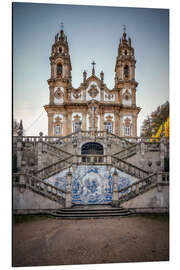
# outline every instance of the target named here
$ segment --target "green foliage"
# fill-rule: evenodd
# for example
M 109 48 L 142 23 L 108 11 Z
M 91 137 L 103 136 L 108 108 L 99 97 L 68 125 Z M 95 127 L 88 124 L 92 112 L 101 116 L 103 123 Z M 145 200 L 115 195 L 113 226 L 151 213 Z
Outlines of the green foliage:
M 151 136 L 156 134 L 158 130 L 162 123 L 164 123 L 167 119 L 169 115 L 169 103 L 167 100 L 167 102 L 160 106 L 153 112 L 149 115 L 147 117 L 143 122 L 143 124 L 141 128 L 141 136 L 146 137 L 151 137 Z

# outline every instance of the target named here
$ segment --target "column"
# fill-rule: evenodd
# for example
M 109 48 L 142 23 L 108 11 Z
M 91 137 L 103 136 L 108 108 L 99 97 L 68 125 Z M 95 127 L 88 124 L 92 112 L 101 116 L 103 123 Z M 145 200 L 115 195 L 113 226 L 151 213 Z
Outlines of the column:
M 72 190 L 71 186 L 72 182 L 72 173 L 70 172 L 68 172 L 66 176 L 67 184 L 66 194 L 65 201 L 65 208 L 71 208 L 72 204 Z
M 53 136 L 53 115 L 55 114 L 51 113 L 48 113 L 48 136 Z
M 115 170 L 112 177 L 113 181 L 113 187 L 112 202 L 112 206 L 117 207 L 119 207 L 119 199 L 118 184 L 118 174 L 116 170 Z

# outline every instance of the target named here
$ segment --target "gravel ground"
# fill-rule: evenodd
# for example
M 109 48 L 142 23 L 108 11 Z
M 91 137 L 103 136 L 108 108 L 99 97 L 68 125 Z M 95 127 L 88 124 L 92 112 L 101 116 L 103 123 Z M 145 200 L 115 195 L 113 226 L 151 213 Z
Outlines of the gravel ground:
M 131 217 L 81 220 L 64 220 L 45 217 L 43 218 L 39 217 L 31 218 L 27 221 L 15 223 L 13 227 L 13 266 L 39 266 L 58 265 L 81 264 L 117 263 L 124 262 L 161 261 L 165 261 L 169 260 L 169 220 L 167 216 L 134 216 Z

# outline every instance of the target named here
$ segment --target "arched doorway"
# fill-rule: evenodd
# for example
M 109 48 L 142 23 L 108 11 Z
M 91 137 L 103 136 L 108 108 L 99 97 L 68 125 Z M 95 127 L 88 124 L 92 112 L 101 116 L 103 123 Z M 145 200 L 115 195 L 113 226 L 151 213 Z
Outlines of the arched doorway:
M 89 143 L 85 143 L 81 148 L 81 155 L 102 155 L 104 154 L 104 150 L 102 145 L 100 143 L 94 142 L 87 142 Z
M 87 142 L 89 143 L 85 143 L 81 148 L 82 161 L 84 163 L 100 163 L 104 160 L 103 159 L 102 155 L 104 154 L 104 150 L 103 146 L 99 143 L 95 142 Z

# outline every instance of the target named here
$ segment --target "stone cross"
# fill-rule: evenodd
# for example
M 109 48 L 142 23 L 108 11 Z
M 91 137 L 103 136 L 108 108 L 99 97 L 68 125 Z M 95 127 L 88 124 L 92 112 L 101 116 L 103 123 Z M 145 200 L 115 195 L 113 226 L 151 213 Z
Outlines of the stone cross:
M 126 25 L 123 25 L 123 31 L 126 32 Z
M 64 23 L 62 22 L 61 22 L 61 29 L 62 31 L 64 27 Z
M 95 74 L 95 70 L 94 67 L 96 63 L 93 61 L 91 64 L 93 65 L 92 74 L 94 75 Z

